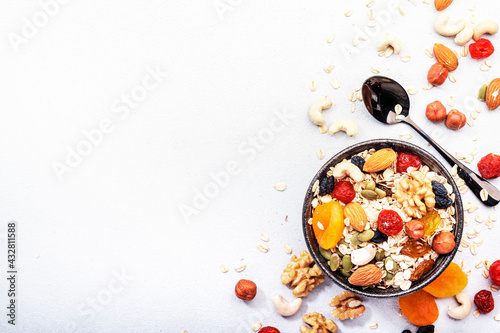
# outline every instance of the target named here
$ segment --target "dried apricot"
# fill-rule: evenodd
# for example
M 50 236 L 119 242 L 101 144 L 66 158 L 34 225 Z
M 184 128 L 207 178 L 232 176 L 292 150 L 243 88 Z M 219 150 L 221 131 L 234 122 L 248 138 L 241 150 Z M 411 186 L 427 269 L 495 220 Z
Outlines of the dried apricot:
M 465 273 L 461 269 L 458 265 L 452 262 L 441 275 L 423 289 L 432 295 L 441 298 L 446 297 L 450 297 L 455 295 L 462 291 L 468 284 L 468 279 Z
M 317 206 L 313 213 L 313 218 L 312 222 L 314 233 L 319 245 L 324 249 L 330 249 L 335 246 L 342 237 L 345 225 L 344 224 L 344 215 L 342 206 L 336 201 L 330 201 L 330 202 Z
M 418 326 L 425 326 L 430 325 L 436 321 L 439 315 L 439 310 L 435 301 L 434 297 L 422 289 L 412 294 L 405 296 L 399 298 L 399 304 L 402 312 L 411 323 Z

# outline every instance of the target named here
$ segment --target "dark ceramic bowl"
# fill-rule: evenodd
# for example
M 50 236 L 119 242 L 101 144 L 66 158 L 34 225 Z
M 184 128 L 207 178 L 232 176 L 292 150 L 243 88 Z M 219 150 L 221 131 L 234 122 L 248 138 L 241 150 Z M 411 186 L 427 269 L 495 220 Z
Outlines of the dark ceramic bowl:
M 381 298 L 394 297 L 398 297 L 412 293 L 423 288 L 435 279 L 443 272 L 453 259 L 459 246 L 463 229 L 463 210 L 462 201 L 457 187 L 452 177 L 444 166 L 433 156 L 425 150 L 417 146 L 403 141 L 390 139 L 377 139 L 359 143 L 349 147 L 340 152 L 324 164 L 314 177 L 309 186 L 305 197 L 302 220 L 305 239 L 309 250 L 314 260 L 324 273 L 338 285 L 344 289 L 364 296 Z M 311 202 L 313 198 L 312 193 L 312 188 L 315 182 L 324 178 L 330 167 L 334 166 L 344 159 L 348 159 L 358 153 L 372 148 L 378 149 L 385 148 L 391 148 L 398 153 L 406 153 L 419 156 L 423 164 L 427 165 L 430 169 L 438 174 L 447 178 L 448 182 L 452 187 L 456 197 L 454 202 L 455 212 L 454 216 L 457 222 L 453 231 L 452 231 L 455 236 L 456 245 L 453 251 L 448 254 L 439 256 L 432 270 L 427 273 L 420 279 L 412 284 L 408 290 L 404 291 L 400 289 L 392 288 L 385 289 L 373 288 L 364 290 L 360 287 L 349 284 L 348 279 L 342 275 L 339 271 L 333 272 L 330 269 L 326 259 L 322 257 L 319 251 L 319 247 L 314 234 L 312 226 L 308 224 L 308 220 L 312 217 L 312 209 Z

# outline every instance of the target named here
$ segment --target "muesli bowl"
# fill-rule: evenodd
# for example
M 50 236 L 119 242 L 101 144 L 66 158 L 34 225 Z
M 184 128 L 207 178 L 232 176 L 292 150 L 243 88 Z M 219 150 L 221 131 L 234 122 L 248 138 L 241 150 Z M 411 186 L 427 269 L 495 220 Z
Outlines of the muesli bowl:
M 389 139 L 377 139 L 362 142 L 349 147 L 338 153 L 323 165 L 314 177 L 309 186 L 304 200 L 302 221 L 304 234 L 308 248 L 315 262 L 326 275 L 342 288 L 360 295 L 379 298 L 398 297 L 412 293 L 423 288 L 439 276 L 453 260 L 460 244 L 463 227 L 463 207 L 459 191 L 451 174 L 437 159 L 424 149 L 404 141 Z M 342 239 L 329 251 L 330 255 L 340 256 L 340 269 L 332 271 L 324 249 L 320 250 L 313 226 L 313 212 L 318 206 L 330 201 L 337 201 L 345 208 L 345 204 L 335 198 L 318 195 L 318 185 L 324 179 L 332 176 L 333 168 L 345 160 L 350 161 L 355 155 L 368 157 L 376 151 L 389 148 L 399 155 L 403 153 L 418 156 L 421 162 L 421 168 L 409 168 L 407 173 L 399 173 L 395 171 L 395 162 L 388 168 L 394 171 L 391 180 L 391 173 L 382 172 L 374 173 L 364 172 L 364 180 L 358 183 L 352 180 L 347 173 L 346 180 L 352 182 L 357 194 L 353 201 L 364 207 L 367 212 L 367 221 L 364 230 L 372 230 L 379 235 L 376 216 L 381 210 L 392 209 L 398 212 L 405 224 L 412 220 L 417 220 L 425 214 L 409 210 L 410 206 L 403 200 L 399 204 L 395 194 L 396 184 L 403 178 L 408 179 L 410 172 L 417 171 L 422 172 L 434 181 L 438 181 L 446 187 L 452 205 L 446 209 L 432 209 L 432 214 L 437 214 L 443 217 L 441 224 L 437 226 L 434 234 L 426 236 L 420 240 L 429 243 L 430 250 L 423 257 L 411 258 L 401 254 L 401 249 L 407 241 L 415 242 L 415 239 L 408 237 L 404 228 L 400 233 L 387 237 L 386 242 L 363 242 L 349 243 L 354 239 L 353 234 L 359 237 L 359 232 L 353 229 L 348 218 L 345 222 Z M 342 255 L 351 255 L 353 250 L 374 245 L 385 257 L 380 260 L 373 258 L 369 264 L 378 266 L 385 273 L 379 283 L 368 286 L 352 285 L 347 274 L 351 274 L 361 267 L 353 264 L 350 272 L 342 271 Z M 432 241 L 438 233 L 450 231 L 455 237 L 455 246 L 445 254 L 438 254 L 432 247 Z M 359 194 L 370 182 L 369 174 L 375 181 L 377 188 L 381 187 L 387 191 L 387 197 L 369 200 Z M 409 281 L 409 274 L 413 278 L 414 271 L 422 262 L 434 260 L 432 267 L 416 280 Z M 385 266 L 387 257 L 390 262 L 395 258 L 396 265 Z M 322 226 L 316 219 L 315 224 L 316 231 Z M 392 273 L 392 280 L 387 281 L 386 276 Z M 335 177 L 335 184 L 344 179 Z M 410 217 L 406 212 L 415 215 Z

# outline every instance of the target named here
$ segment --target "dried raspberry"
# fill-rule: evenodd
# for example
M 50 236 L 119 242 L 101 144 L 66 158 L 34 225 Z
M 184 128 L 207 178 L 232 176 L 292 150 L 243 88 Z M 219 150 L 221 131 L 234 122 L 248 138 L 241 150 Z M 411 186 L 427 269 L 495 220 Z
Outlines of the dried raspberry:
M 474 297 L 474 302 L 478 309 L 481 313 L 486 314 L 490 312 L 494 309 L 494 300 L 491 292 L 487 290 L 480 290 Z
M 259 330 L 258 333 L 279 333 L 281 332 L 277 329 L 276 328 L 267 326 L 268 327 L 264 327 Z
M 378 230 L 387 235 L 394 235 L 399 233 L 403 228 L 403 221 L 401 217 L 400 217 L 398 213 L 392 210 L 382 210 L 378 216 Z
M 492 178 L 496 178 L 500 176 L 500 155 L 496 155 L 491 153 L 481 158 L 481 159 L 478 163 L 478 169 L 481 174 L 483 178 L 489 179 Z
M 492 280 L 496 285 L 500 285 L 500 260 L 497 260 L 491 265 L 489 270 L 489 274 Z
M 356 194 L 356 193 L 352 184 L 348 181 L 340 181 L 335 184 L 335 187 L 332 193 L 333 197 L 334 197 L 346 204 L 350 202 L 355 198 Z
M 413 167 L 417 169 L 419 169 L 421 165 L 421 161 L 419 157 L 414 155 L 404 154 L 406 153 L 400 153 L 398 156 L 396 164 L 396 170 L 398 173 L 402 173 L 407 171 L 408 167 Z

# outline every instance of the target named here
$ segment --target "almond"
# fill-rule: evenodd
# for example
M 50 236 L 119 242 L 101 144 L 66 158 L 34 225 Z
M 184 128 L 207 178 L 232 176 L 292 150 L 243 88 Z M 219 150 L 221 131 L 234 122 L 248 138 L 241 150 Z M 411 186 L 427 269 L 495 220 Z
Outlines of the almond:
M 365 230 L 365 228 L 367 221 L 367 216 L 365 211 L 359 203 L 351 202 L 344 207 L 344 217 L 349 218 L 350 224 L 354 229 L 361 232 Z
M 356 286 L 366 286 L 371 285 L 377 283 L 382 279 L 383 273 L 382 269 L 377 266 L 373 264 L 369 264 L 359 268 L 355 271 L 353 273 L 349 279 L 349 283 Z
M 384 170 L 391 166 L 396 159 L 396 155 L 395 151 L 389 148 L 385 148 L 375 152 L 373 155 L 371 155 L 365 163 L 363 169 L 366 172 L 376 172 Z
M 493 110 L 497 108 L 500 104 L 500 79 L 496 79 L 492 80 L 489 84 L 486 90 L 486 96 L 485 98 L 487 106 L 489 110 Z
M 453 1 L 454 0 L 435 0 L 434 2 L 436 10 L 439 11 L 441 11 L 447 8 Z
M 441 63 L 449 72 L 456 70 L 458 66 L 458 59 L 455 53 L 447 47 L 442 44 L 438 43 L 436 43 L 433 48 L 434 54 L 438 62 Z

